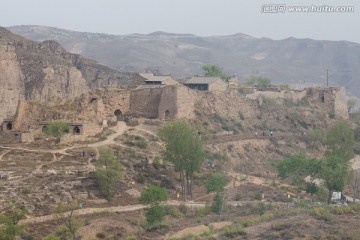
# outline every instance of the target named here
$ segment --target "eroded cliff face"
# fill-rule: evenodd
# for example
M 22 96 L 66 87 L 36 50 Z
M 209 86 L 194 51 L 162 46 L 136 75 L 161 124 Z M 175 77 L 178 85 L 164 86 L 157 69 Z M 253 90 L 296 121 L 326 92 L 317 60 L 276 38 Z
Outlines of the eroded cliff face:
M 77 97 L 86 92 L 91 88 L 110 86 L 124 86 L 132 78 L 137 75 L 134 73 L 121 73 L 99 64 L 95 61 L 83 58 L 79 55 L 69 53 L 62 48 L 59 44 L 53 41 L 47 41 L 39 43 L 28 40 L 12 33 L 4 28 L 0 28 L 0 122 L 7 118 L 11 118 L 14 116 L 19 100 L 47 102 L 60 99 Z
M 5 118 L 9 118 L 13 116 L 16 110 L 18 103 L 19 99 L 24 98 L 24 83 L 23 81 L 24 77 L 20 68 L 20 66 L 16 59 L 16 55 L 14 51 L 14 47 L 6 45 L 0 45 L 0 107 L 0 122 L 2 122 Z

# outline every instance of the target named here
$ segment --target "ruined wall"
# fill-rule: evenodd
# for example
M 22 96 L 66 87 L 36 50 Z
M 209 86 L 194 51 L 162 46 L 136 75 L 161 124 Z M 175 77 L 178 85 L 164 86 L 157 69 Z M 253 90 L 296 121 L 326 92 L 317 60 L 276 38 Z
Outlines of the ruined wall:
M 122 113 L 123 114 L 130 111 L 130 91 L 121 89 L 121 90 L 106 91 L 102 97 L 103 103 L 105 104 L 105 108 L 106 116 L 109 117 L 114 117 L 114 113 L 118 108 Z
M 207 90 L 212 91 L 226 91 L 227 87 L 227 85 L 223 80 L 219 79 L 220 80 L 217 80 L 209 84 L 209 89 Z
M 196 104 L 198 98 L 196 92 L 196 91 L 190 89 L 184 86 L 177 86 L 176 96 L 177 108 L 177 113 L 176 117 L 179 118 L 188 118 L 190 119 L 195 117 L 195 102 Z
M 147 88 L 143 89 L 134 90 L 131 92 L 130 99 L 131 104 L 130 107 L 130 111 L 138 116 L 149 118 L 158 118 L 159 116 L 159 107 L 162 94 L 163 88 Z
M 23 74 L 17 61 L 17 57 L 13 46 L 5 45 L 0 45 L 0 123 L 6 118 L 11 118 L 15 114 L 19 99 L 23 98 L 24 94 Z
M 349 115 L 347 105 L 347 100 L 345 92 L 345 88 L 341 87 L 339 88 L 335 88 L 333 92 L 334 92 L 335 97 L 334 104 L 334 109 L 335 115 L 344 119 L 348 119 L 349 117 Z
M 318 106 L 329 112 L 334 112 L 335 116 L 340 118 L 347 119 L 349 118 L 349 115 L 347 107 L 347 100 L 344 87 L 332 87 L 330 88 L 310 88 L 306 89 L 307 93 L 306 99 L 313 104 Z
M 299 91 L 295 90 L 287 89 L 282 89 L 266 90 L 262 91 L 255 89 L 253 89 L 253 93 L 246 94 L 246 98 L 256 100 L 254 99 L 259 99 L 259 97 L 264 97 L 274 99 L 283 99 L 283 100 L 287 99 L 295 101 L 299 100 L 305 97 L 308 91 L 304 90 Z
M 162 88 L 161 98 L 159 103 L 158 110 L 158 118 L 161 120 L 166 120 L 175 119 L 177 115 L 177 103 L 176 99 L 177 93 L 177 87 L 175 86 L 168 86 L 170 87 L 166 87 Z
M 225 92 L 197 92 L 199 97 L 195 105 L 196 111 L 200 112 L 201 114 L 212 115 L 216 113 L 222 116 L 226 116 L 230 118 L 237 119 L 240 117 L 240 112 L 245 118 L 250 117 L 256 117 L 259 113 L 259 108 L 258 101 L 246 98 L 245 94 L 240 94 L 236 91 L 227 91 Z
M 114 114 L 115 110 L 120 110 L 122 114 L 130 111 L 130 90 L 120 89 L 114 89 L 110 90 L 102 89 L 97 89 L 82 95 L 80 99 L 81 112 L 79 114 L 79 120 L 84 120 L 91 119 L 101 124 L 103 120 L 116 120 L 116 116 Z
M 81 127 L 81 133 L 77 135 L 74 135 L 72 130 L 73 128 L 72 126 L 70 129 L 70 133 L 66 134 L 61 138 L 61 142 L 64 143 L 68 143 L 76 141 L 84 141 L 88 140 L 88 137 L 94 136 L 102 132 L 104 130 L 103 129 L 102 125 L 95 123 L 87 122 L 89 123 L 83 123 Z

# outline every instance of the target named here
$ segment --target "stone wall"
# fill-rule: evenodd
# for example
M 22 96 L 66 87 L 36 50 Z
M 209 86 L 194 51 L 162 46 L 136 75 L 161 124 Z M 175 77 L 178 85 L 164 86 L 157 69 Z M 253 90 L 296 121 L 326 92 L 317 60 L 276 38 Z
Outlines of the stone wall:
M 220 80 L 217 80 L 209 84 L 209 89 L 207 90 L 212 91 L 225 91 L 227 89 L 227 85 L 223 80 L 219 79 Z
M 177 86 L 176 90 L 176 92 L 177 113 L 176 118 L 182 119 L 180 118 L 186 118 L 191 119 L 195 117 L 195 113 L 194 111 L 195 107 L 195 103 L 196 103 L 198 99 L 198 94 L 197 96 L 196 91 L 190 89 L 184 86 Z
M 227 91 L 225 92 L 197 92 L 199 96 L 199 100 L 197 101 L 195 106 L 201 113 L 205 113 L 208 115 L 212 115 L 216 113 L 222 116 L 226 116 L 233 119 L 239 119 L 242 114 L 245 118 L 250 117 L 256 117 L 259 113 L 259 108 L 258 101 L 246 98 L 245 94 L 241 94 L 236 91 Z
M 306 99 L 310 101 L 313 104 L 323 108 L 329 112 L 334 112 L 335 116 L 340 118 L 347 119 L 349 118 L 349 115 L 347 107 L 347 100 L 345 92 L 345 89 L 342 87 L 333 87 L 329 88 L 310 88 L 306 89 L 307 93 Z
M 339 88 L 334 88 L 333 92 L 334 92 L 335 97 L 334 102 L 334 111 L 335 115 L 344 119 L 348 119 L 349 117 L 349 115 L 347 105 L 347 100 L 345 92 L 345 88 L 341 87 Z
M 261 91 L 255 88 L 252 93 L 246 94 L 246 98 L 256 100 L 254 99 L 259 99 L 259 97 L 264 97 L 274 99 L 283 99 L 283 100 L 287 99 L 295 101 L 299 100 L 305 97 L 308 91 L 304 90 L 298 91 L 299 90 L 283 89 L 263 90 Z
M 81 126 L 81 133 L 79 134 L 73 134 L 73 131 L 72 133 L 73 125 L 70 129 L 70 133 L 66 134 L 61 138 L 61 142 L 64 143 L 68 143 L 76 141 L 84 141 L 88 140 L 88 137 L 94 136 L 102 132 L 104 130 L 103 129 L 102 125 L 96 123 L 92 123 L 88 122 L 90 123 L 82 123 Z
M 136 116 L 150 118 L 158 118 L 159 116 L 159 107 L 162 95 L 163 90 L 164 89 L 160 87 L 158 88 L 147 88 L 135 90 L 132 91 L 130 97 L 130 111 L 136 115 Z
M 161 120 L 166 120 L 175 119 L 177 115 L 177 89 L 179 89 L 175 86 L 168 86 L 170 87 L 166 87 L 162 88 L 162 91 L 160 100 L 158 108 L 158 118 Z

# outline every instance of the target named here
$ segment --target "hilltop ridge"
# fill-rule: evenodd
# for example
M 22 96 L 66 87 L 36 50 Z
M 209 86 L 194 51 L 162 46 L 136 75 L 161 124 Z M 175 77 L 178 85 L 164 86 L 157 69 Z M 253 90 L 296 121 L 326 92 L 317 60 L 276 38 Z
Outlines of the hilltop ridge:
M 201 67 L 205 64 L 216 64 L 223 67 L 224 71 L 231 75 L 236 75 L 242 82 L 248 76 L 252 75 L 268 77 L 277 84 L 313 85 L 311 84 L 326 85 L 326 77 L 327 69 L 329 74 L 328 79 L 330 86 L 344 86 L 348 92 L 359 97 L 360 90 L 359 85 L 360 68 L 359 67 L 360 44 L 354 42 L 288 38 L 280 40 L 273 40 L 269 38 L 256 38 L 240 33 L 228 36 L 209 36 L 205 37 L 183 34 L 173 34 L 161 32 L 146 34 L 116 35 L 89 33 L 84 33 L 42 26 L 13 26 L 8 29 L 28 38 L 38 41 L 42 41 L 46 39 L 52 39 L 60 42 L 68 51 L 80 54 L 122 71 L 129 71 L 156 70 L 163 74 L 169 74 L 180 77 L 204 73 Z

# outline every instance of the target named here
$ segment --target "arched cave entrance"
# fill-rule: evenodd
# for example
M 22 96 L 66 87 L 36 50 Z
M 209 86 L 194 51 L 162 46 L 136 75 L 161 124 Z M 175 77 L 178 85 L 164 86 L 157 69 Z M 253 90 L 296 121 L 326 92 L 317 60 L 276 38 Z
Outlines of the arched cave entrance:
M 323 94 L 321 97 L 322 98 L 320 98 L 322 103 L 325 103 L 325 98 Z
M 117 121 L 122 121 L 123 119 L 123 115 L 120 109 L 118 109 L 114 111 L 114 115 L 116 116 Z
M 80 135 L 81 133 L 81 131 L 79 127 L 78 126 L 74 126 L 73 130 L 73 134 L 76 135 Z
M 170 111 L 168 110 L 166 110 L 164 114 L 165 121 L 166 119 L 167 121 L 170 117 Z
M 12 123 L 10 122 L 9 121 L 6 125 L 6 130 L 12 130 Z

